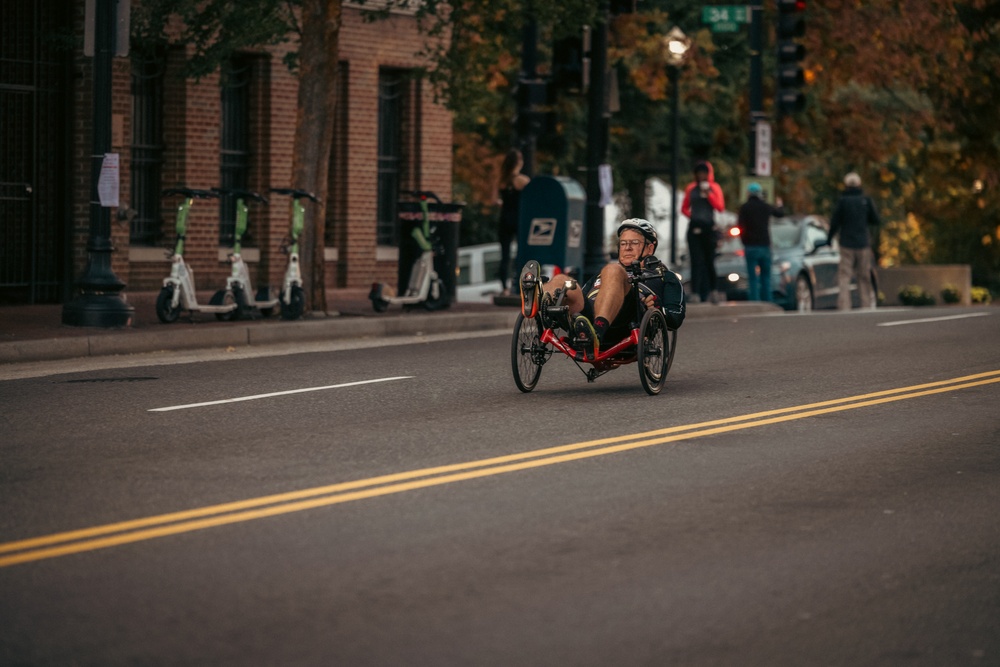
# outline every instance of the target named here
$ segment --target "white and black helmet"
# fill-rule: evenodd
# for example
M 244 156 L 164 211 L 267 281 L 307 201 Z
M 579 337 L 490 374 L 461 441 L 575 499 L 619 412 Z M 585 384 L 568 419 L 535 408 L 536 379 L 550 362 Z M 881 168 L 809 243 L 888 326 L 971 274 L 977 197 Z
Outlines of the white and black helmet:
M 656 230 L 650 222 L 644 219 L 638 218 L 633 218 L 622 221 L 616 231 L 619 238 L 625 229 L 633 229 L 641 233 L 648 243 L 650 243 L 655 247 L 658 243 L 658 239 Z

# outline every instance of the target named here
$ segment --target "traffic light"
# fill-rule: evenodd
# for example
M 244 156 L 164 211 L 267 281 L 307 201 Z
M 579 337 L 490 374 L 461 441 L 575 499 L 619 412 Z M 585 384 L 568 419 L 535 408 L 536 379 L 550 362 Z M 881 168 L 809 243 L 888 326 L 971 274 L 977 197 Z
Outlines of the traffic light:
M 552 68 L 552 84 L 555 89 L 573 94 L 583 94 L 587 92 L 589 86 L 590 64 L 590 26 L 585 26 L 579 36 L 572 36 L 556 40 L 553 45 Z
M 778 114 L 802 112 L 805 107 L 805 97 L 801 89 L 806 84 L 804 71 L 800 64 L 805 56 L 805 47 L 795 40 L 805 34 L 805 22 L 804 13 L 806 4 L 805 0 L 777 0 L 778 7 L 777 42 L 777 56 L 778 64 L 776 105 Z
M 615 16 L 633 13 L 637 12 L 637 0 L 611 0 L 610 5 L 610 15 Z

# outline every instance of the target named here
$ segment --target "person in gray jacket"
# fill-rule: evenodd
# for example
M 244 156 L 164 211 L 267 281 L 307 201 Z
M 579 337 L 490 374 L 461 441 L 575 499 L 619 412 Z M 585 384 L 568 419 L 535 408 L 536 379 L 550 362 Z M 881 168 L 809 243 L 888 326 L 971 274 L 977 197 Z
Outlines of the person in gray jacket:
M 851 306 L 850 283 L 852 276 L 856 278 L 862 308 L 875 308 L 876 302 L 871 276 L 873 261 L 870 227 L 877 231 L 881 223 L 878 213 L 871 198 L 864 194 L 861 187 L 861 178 L 856 172 L 850 172 L 844 178 L 845 189 L 834 207 L 828 238 L 832 241 L 839 233 L 840 243 L 840 261 L 838 271 L 838 310 L 849 310 Z

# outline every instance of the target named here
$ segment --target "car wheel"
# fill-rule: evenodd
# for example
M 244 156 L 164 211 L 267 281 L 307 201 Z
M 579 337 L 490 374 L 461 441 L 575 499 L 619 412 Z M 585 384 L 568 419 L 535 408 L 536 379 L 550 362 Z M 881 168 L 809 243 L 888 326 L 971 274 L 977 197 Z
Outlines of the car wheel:
M 799 275 L 796 280 L 795 291 L 796 301 L 796 305 L 798 312 L 811 312 L 814 308 L 814 296 L 812 287 L 808 278 L 804 275 Z

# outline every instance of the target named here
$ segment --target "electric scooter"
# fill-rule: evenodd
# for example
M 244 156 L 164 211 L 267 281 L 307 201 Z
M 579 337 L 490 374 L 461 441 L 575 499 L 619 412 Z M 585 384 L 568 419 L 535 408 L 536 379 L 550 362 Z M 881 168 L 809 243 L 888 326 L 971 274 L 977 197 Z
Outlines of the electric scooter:
M 369 296 L 375 312 L 385 312 L 389 305 L 401 305 L 405 308 L 421 306 L 428 310 L 435 310 L 447 307 L 449 303 L 444 284 L 433 267 L 436 254 L 440 251 L 440 240 L 437 236 L 436 227 L 431 226 L 429 212 L 429 198 L 434 198 L 440 205 L 441 201 L 434 193 L 427 191 L 416 191 L 408 194 L 418 198 L 422 216 L 421 224 L 414 227 L 411 233 L 422 252 L 412 268 L 407 288 L 404 294 L 397 296 L 390 286 L 383 283 L 373 283 Z
M 162 323 L 172 323 L 177 320 L 182 309 L 192 312 L 196 311 L 214 313 L 219 318 L 232 318 L 238 305 L 230 290 L 220 290 L 214 294 L 208 305 L 198 303 L 193 270 L 185 264 L 183 256 L 187 216 L 195 198 L 204 199 L 218 198 L 218 194 L 212 191 L 187 188 L 173 188 L 162 191 L 163 197 L 182 195 L 184 198 L 177 211 L 175 224 L 176 238 L 174 249 L 168 255 L 172 262 L 170 276 L 164 279 L 162 288 L 156 300 L 156 314 Z
M 289 255 L 288 265 L 286 270 L 280 295 L 280 317 L 285 320 L 294 320 L 302 316 L 305 302 L 303 284 L 299 265 L 298 240 L 304 228 L 304 222 L 305 210 L 300 200 L 306 198 L 318 203 L 318 198 L 310 192 L 291 188 L 271 188 L 271 192 L 292 197 L 293 203 L 290 237 L 286 237 L 281 246 L 281 252 Z
M 236 197 L 236 220 L 233 251 L 229 256 L 231 267 L 231 274 L 227 281 L 226 289 L 218 291 L 214 298 L 225 299 L 226 292 L 231 292 L 237 307 L 234 314 L 220 313 L 216 316 L 222 320 L 247 318 L 258 312 L 265 317 L 270 316 L 279 303 L 279 299 L 271 296 L 270 287 L 262 287 L 254 293 L 248 265 L 242 258 L 242 237 L 246 232 L 248 225 L 248 199 L 267 204 L 268 200 L 260 194 L 247 190 L 231 188 L 214 188 L 211 190 L 221 196 Z

